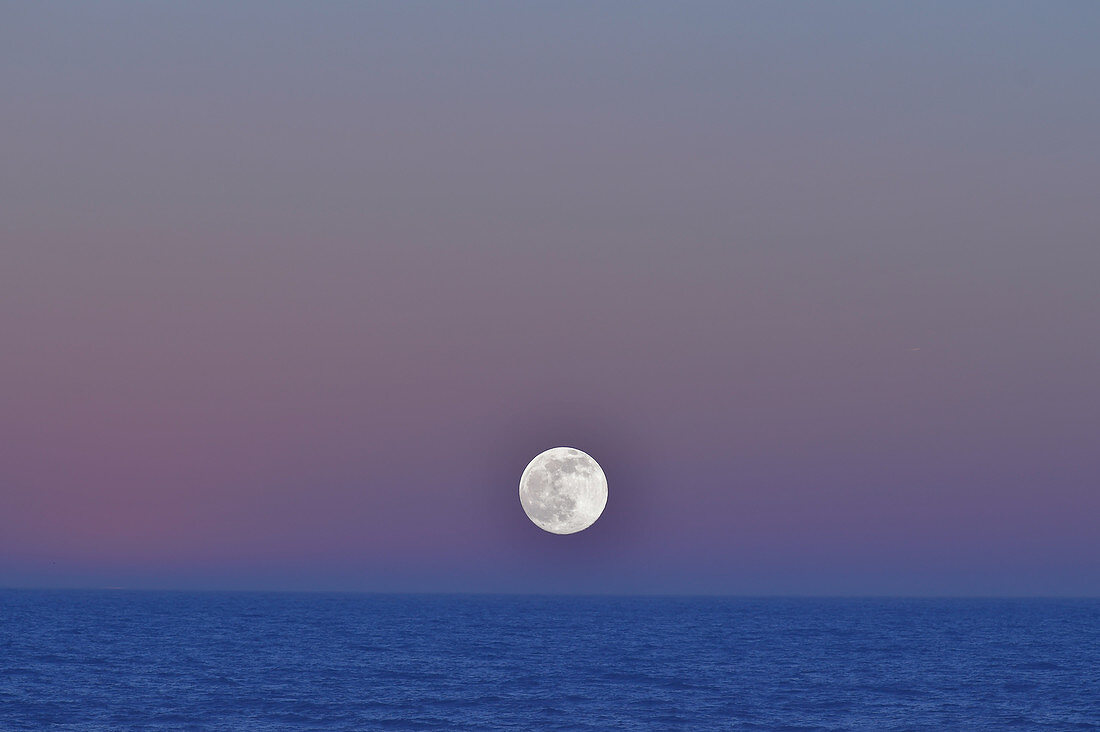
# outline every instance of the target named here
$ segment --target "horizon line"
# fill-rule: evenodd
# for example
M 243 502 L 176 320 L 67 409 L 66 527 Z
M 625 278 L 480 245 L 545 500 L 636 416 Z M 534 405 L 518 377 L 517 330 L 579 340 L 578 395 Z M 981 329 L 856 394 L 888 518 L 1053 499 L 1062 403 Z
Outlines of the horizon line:
M 817 600 L 1100 600 L 1100 594 L 885 594 L 871 593 L 837 594 L 815 593 L 769 593 L 672 592 L 569 592 L 537 591 L 533 592 L 462 590 L 406 590 L 400 591 L 341 589 L 301 589 L 141 587 L 109 586 L 0 586 L 0 592 L 109 592 L 134 593 L 314 595 L 346 595 L 386 597 L 543 597 L 667 599 Z

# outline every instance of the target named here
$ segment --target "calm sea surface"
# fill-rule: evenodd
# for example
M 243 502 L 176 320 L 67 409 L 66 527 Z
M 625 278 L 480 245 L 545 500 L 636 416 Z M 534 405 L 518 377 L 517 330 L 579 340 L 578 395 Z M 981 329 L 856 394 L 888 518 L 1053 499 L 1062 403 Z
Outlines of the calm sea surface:
M 1100 729 L 1100 600 L 837 600 L 264 594 L 0 591 L 0 729 L 278 729 L 636 729 L 903 730 Z

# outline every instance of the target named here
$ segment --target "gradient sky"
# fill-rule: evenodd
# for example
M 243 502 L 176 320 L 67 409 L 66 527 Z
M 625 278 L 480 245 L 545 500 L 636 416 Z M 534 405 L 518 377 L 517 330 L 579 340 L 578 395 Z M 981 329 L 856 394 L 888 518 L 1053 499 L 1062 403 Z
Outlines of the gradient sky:
M 854 594 L 1100 594 L 1100 3 L 461 3 L 2 3 L 0 11 L 0 585 L 416 590 Z M 522 515 L 516 485 L 527 460 L 552 445 L 576 445 L 600 461 L 610 479 L 609 505 L 593 529 L 566 538 L 541 532 Z

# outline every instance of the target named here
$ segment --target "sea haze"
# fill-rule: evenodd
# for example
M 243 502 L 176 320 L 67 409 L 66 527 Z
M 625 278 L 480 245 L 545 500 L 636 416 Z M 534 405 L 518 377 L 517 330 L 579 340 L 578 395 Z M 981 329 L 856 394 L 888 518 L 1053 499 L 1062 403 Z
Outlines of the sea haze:
M 1100 600 L 769 599 L 303 594 L 0 590 L 0 729 L 197 729 L 210 730 L 434 728 L 906 730 L 1100 729 Z

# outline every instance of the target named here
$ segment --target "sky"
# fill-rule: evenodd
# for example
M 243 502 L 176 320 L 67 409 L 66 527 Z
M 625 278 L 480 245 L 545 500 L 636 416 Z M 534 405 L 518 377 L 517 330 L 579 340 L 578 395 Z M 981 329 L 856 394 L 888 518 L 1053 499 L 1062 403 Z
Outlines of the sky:
M 269 3 L 0 3 L 0 586 L 403 591 L 954 595 L 1100 595 L 1100 10 L 1096 3 Z M 556 444 L 584 449 L 606 470 L 608 507 L 593 528 L 565 537 L 539 531 L 521 511 L 517 480 L 530 458 Z

